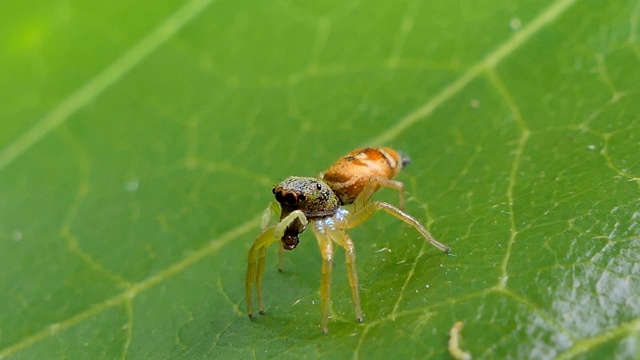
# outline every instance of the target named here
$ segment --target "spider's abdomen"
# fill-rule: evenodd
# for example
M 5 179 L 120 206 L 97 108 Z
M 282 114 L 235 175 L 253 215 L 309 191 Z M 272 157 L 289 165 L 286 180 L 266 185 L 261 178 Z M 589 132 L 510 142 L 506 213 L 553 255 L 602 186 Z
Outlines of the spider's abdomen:
M 320 178 L 327 183 L 340 200 L 342 204 L 348 204 L 353 203 L 359 194 L 361 193 L 369 179 L 376 177 L 390 179 L 399 173 L 401 169 L 409 163 L 409 159 L 390 148 L 383 147 L 381 148 L 364 148 L 356 149 L 340 159 L 329 167 L 324 173 L 320 174 Z

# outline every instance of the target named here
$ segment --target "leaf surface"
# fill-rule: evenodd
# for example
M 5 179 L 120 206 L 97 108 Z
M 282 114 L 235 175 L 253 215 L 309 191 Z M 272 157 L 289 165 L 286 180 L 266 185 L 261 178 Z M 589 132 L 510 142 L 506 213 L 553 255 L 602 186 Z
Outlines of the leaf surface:
M 447 358 L 447 332 L 457 320 L 465 323 L 460 346 L 477 358 L 638 358 L 640 354 L 640 106 L 640 3 L 583 1 L 370 2 L 243 2 L 195 0 L 158 3 L 3 2 L 0 13 L 13 15 L 0 24 L 0 90 L 2 96 L 0 158 L 0 358 L 306 358 Z M 244 282 L 247 249 L 259 231 L 260 214 L 271 199 L 270 187 L 290 174 L 313 176 L 344 154 L 361 145 L 389 145 L 411 156 L 412 164 L 397 178 L 407 185 L 407 209 L 454 251 L 448 256 L 425 244 L 412 229 L 381 213 L 349 233 L 356 242 L 364 324 L 355 323 L 343 254 L 339 250 L 333 276 L 330 332 L 321 335 L 319 300 L 320 255 L 311 232 L 303 234 L 299 248 L 287 254 L 284 273 L 276 272 L 277 250 L 269 249 L 264 285 L 267 314 L 249 321 L 245 313 Z M 393 191 L 381 191 L 377 198 L 396 202 Z

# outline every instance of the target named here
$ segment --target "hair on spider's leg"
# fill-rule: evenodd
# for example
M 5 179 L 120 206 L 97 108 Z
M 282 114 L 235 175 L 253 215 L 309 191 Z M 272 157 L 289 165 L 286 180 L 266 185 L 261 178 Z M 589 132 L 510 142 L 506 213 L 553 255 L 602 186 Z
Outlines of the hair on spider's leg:
M 401 220 L 407 224 L 413 227 L 433 246 L 447 253 L 451 251 L 449 247 L 437 241 L 415 218 L 392 205 L 385 202 L 372 202 L 350 214 L 346 224 L 345 223 L 345 228 L 352 228 L 366 221 L 378 210 L 382 210 Z
M 321 325 L 323 334 L 328 332 L 328 323 L 330 299 L 330 292 L 333 258 L 333 244 L 331 238 L 325 233 L 323 229 L 318 229 L 314 222 L 313 229 L 318 242 L 322 258 L 321 285 L 320 291 L 321 303 Z
M 345 255 L 348 278 L 352 293 L 352 298 L 355 310 L 356 318 L 358 322 L 363 322 L 363 317 L 360 302 L 356 262 L 355 246 L 350 237 L 343 231 L 337 229 L 333 229 L 328 232 L 331 238 L 345 249 L 346 257 Z

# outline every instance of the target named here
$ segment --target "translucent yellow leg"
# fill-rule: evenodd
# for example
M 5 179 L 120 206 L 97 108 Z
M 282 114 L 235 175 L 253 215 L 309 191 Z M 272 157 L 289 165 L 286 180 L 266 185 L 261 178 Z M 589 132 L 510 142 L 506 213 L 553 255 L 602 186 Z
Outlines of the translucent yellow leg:
M 402 182 L 385 178 L 379 177 L 370 178 L 360 194 L 357 196 L 355 203 L 355 208 L 359 209 L 365 206 L 369 201 L 375 192 L 381 187 L 385 187 L 393 189 L 398 191 L 399 195 L 399 208 L 404 210 L 405 202 L 405 191 L 404 185 Z
M 304 227 L 308 223 L 306 218 L 301 211 L 297 210 L 291 213 L 277 224 L 266 229 L 256 238 L 249 251 L 247 261 L 248 261 L 247 270 L 245 281 L 245 294 L 247 302 L 247 308 L 249 317 L 253 316 L 252 290 L 252 286 L 255 281 L 256 285 L 256 292 L 259 304 L 259 313 L 264 314 L 264 307 L 262 295 L 262 290 L 261 286 L 265 268 L 266 248 L 272 243 L 280 240 L 283 236 L 286 230 L 297 218 Z
M 269 205 L 263 212 L 261 219 L 261 230 L 265 230 L 269 225 L 273 216 L 276 215 L 279 217 L 281 213 L 280 205 L 276 202 L 274 201 L 269 204 Z
M 278 270 L 279 272 L 283 272 L 284 270 L 284 248 L 281 246 L 280 245 L 278 252 Z
M 330 238 L 343 247 L 344 247 L 346 254 L 347 273 L 352 293 L 352 297 L 356 315 L 357 322 L 362 322 L 363 318 L 360 303 L 358 281 L 356 266 L 356 262 L 355 247 L 350 237 L 343 231 L 333 229 L 329 231 Z
M 257 288 L 257 293 L 259 301 L 259 309 L 262 314 L 264 311 L 264 307 L 262 301 L 261 285 L 264 268 L 264 251 L 268 245 L 277 240 L 274 235 L 275 226 L 272 226 L 261 233 L 254 242 L 248 253 L 248 262 L 245 286 L 245 292 L 247 303 L 247 309 L 249 317 L 252 317 L 253 313 L 252 294 L 252 286 L 254 282 L 256 282 Z
M 321 298 L 321 315 L 322 313 L 321 325 L 323 333 L 327 333 L 328 329 L 328 323 L 330 300 L 330 290 L 333 259 L 333 244 L 330 237 L 322 230 L 318 230 L 314 223 L 313 229 L 317 239 L 323 260 L 322 265 L 320 294 Z
M 266 229 L 269 225 L 275 214 L 279 218 L 281 213 L 281 209 L 279 203 L 273 200 L 269 205 L 264 211 L 261 220 L 261 230 Z M 283 250 L 284 249 L 280 248 L 279 255 L 278 268 L 281 272 L 283 268 Z
M 439 242 L 414 218 L 401 210 L 385 202 L 372 202 L 359 209 L 350 214 L 345 225 L 345 228 L 352 228 L 366 221 L 378 210 L 383 210 L 406 223 L 412 226 L 432 245 L 445 252 L 450 252 L 450 248 L 447 246 Z

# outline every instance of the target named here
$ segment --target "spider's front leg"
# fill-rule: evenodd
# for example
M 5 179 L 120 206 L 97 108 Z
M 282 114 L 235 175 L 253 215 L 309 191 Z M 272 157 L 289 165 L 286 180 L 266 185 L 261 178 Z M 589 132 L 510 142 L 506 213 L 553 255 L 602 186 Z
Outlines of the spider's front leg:
M 320 293 L 321 299 L 321 315 L 322 313 L 321 325 L 323 333 L 327 333 L 328 329 L 328 323 L 331 279 L 333 262 L 333 244 L 331 239 L 328 235 L 321 221 L 312 222 L 312 228 L 317 239 L 323 261 L 322 260 L 321 283 Z
M 263 212 L 261 219 L 261 230 L 265 230 L 269 225 L 274 215 L 276 215 L 279 219 L 281 212 L 281 208 L 278 202 L 274 201 L 272 201 L 269 205 Z
M 352 228 L 366 221 L 377 211 L 382 210 L 410 225 L 416 229 L 430 244 L 443 251 L 449 253 L 451 248 L 437 241 L 415 218 L 392 205 L 385 202 L 374 201 L 376 202 L 371 202 L 351 213 L 346 221 L 345 228 Z
M 282 239 L 287 229 L 297 220 L 304 228 L 308 223 L 307 219 L 303 212 L 299 210 L 294 210 L 277 224 L 267 228 L 256 238 L 249 251 L 245 287 L 245 292 L 247 303 L 247 308 L 249 317 L 253 317 L 252 290 L 252 286 L 255 281 L 260 314 L 264 314 L 264 307 L 261 287 L 265 266 L 266 248 L 272 243 Z
M 264 211 L 261 220 L 261 230 L 265 230 L 269 225 L 274 215 L 275 215 L 279 218 L 281 214 L 281 209 L 280 205 L 277 201 L 273 201 Z M 279 247 L 278 254 L 278 269 L 281 273 L 284 268 L 284 251 L 283 247 Z M 306 227 L 306 224 L 302 225 Z
M 333 241 L 344 248 L 346 253 L 347 272 L 352 293 L 357 322 L 362 322 L 362 313 L 360 305 L 358 282 L 355 260 L 355 247 L 350 237 L 341 229 L 342 221 L 333 217 L 327 221 L 327 219 L 319 220 L 312 223 L 313 230 L 318 242 L 322 258 L 321 286 L 320 290 L 321 300 L 321 325 L 323 333 L 328 332 L 328 322 L 330 306 L 330 290 L 334 250 Z

